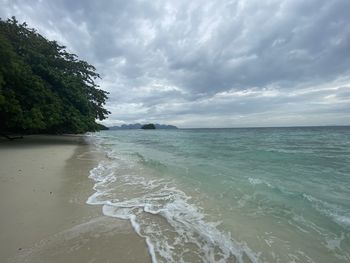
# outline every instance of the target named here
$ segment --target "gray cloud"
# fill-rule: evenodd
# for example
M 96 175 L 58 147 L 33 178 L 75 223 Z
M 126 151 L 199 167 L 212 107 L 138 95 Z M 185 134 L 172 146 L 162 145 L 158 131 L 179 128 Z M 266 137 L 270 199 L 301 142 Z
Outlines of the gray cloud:
M 0 0 L 1 5 L 0 16 L 4 18 L 14 15 L 21 21 L 25 21 L 48 38 L 57 40 L 84 59 L 95 65 L 102 76 L 101 87 L 111 92 L 108 107 L 113 113 L 105 124 L 147 121 L 165 122 L 185 127 L 222 126 L 305 125 L 350 124 L 349 108 L 350 104 L 350 18 L 348 14 L 350 4 L 348 0 L 323 0 L 245 1 L 241 0 L 225 1 L 125 1 L 102 1 L 82 0 L 40 1 Z

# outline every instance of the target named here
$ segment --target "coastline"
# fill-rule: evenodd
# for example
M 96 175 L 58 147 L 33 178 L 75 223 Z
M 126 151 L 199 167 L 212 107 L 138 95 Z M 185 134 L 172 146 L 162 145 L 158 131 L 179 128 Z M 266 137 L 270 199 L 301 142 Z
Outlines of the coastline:
M 128 221 L 104 216 L 101 210 L 101 206 L 93 206 L 86 204 L 86 200 L 93 192 L 93 181 L 88 178 L 89 171 L 95 166 L 101 158 L 92 145 L 87 143 L 85 136 L 69 136 L 32 135 L 20 140 L 10 141 L 0 140 L 0 209 L 1 213 L 0 222 L 0 254 L 1 262 L 107 262 L 117 260 L 123 262 L 151 262 L 145 242 L 136 234 Z

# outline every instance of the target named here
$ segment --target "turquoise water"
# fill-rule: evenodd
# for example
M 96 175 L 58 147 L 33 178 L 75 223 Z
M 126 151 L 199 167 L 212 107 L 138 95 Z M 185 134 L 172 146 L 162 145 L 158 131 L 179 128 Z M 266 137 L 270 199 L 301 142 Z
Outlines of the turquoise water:
M 90 177 L 96 181 L 94 194 L 89 198 L 88 203 L 102 205 L 104 214 L 130 220 L 136 232 L 144 238 L 154 262 L 341 262 L 350 262 L 350 127 L 324 127 L 320 128 L 265 128 L 229 129 L 143 130 L 105 131 L 93 135 L 100 150 L 106 152 L 106 158 L 91 172 Z

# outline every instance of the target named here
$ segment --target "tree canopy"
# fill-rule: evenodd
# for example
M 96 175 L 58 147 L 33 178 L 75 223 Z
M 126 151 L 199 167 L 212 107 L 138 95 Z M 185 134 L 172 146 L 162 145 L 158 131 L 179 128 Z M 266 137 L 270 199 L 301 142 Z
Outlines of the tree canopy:
M 13 17 L 6 21 L 0 20 L 0 132 L 41 133 L 81 133 L 98 130 L 100 126 L 94 121 L 105 119 L 109 113 L 104 107 L 108 92 L 99 89 L 95 81 L 100 77 L 96 71 L 95 67 L 84 61 L 78 59 L 76 55 L 66 51 L 66 47 L 60 45 L 55 41 L 49 41 L 41 35 L 34 29 L 28 27 L 26 23 L 20 23 Z
M 148 124 L 142 125 L 141 129 L 156 129 L 156 126 L 152 123 Z

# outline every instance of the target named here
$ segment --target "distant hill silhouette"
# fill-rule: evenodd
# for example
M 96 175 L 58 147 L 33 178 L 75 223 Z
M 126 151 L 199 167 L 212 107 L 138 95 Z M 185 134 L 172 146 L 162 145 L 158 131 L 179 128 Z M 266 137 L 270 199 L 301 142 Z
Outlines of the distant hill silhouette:
M 137 124 L 124 124 L 120 126 L 115 126 L 109 127 L 109 130 L 120 130 L 137 129 L 141 129 L 143 125 L 139 123 L 135 123 Z M 173 125 L 158 124 L 154 124 L 157 130 L 158 129 L 177 129 L 177 127 Z

